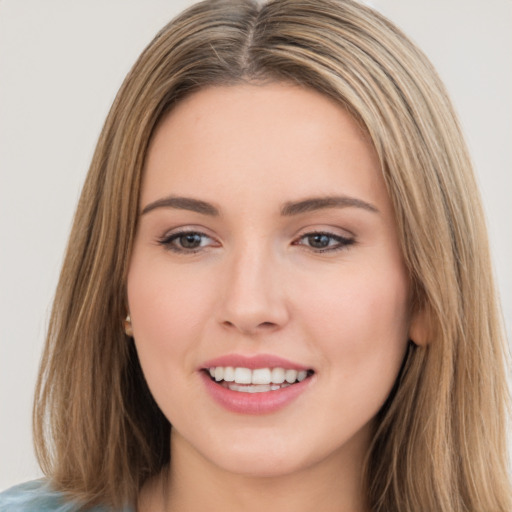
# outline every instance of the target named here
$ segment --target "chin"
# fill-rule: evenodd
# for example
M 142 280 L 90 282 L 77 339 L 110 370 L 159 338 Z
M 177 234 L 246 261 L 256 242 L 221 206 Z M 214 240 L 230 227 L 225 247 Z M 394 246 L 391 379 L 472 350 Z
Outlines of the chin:
M 261 432 L 257 434 L 241 436 L 237 439 L 226 440 L 217 438 L 217 443 L 203 446 L 202 456 L 209 460 L 212 465 L 227 472 L 250 478 L 278 478 L 300 473 L 317 466 L 325 463 L 329 465 L 340 456 L 344 459 L 343 451 L 347 448 L 343 442 L 341 446 L 336 443 L 319 443 L 312 439 L 306 439 L 302 436 L 279 435 L 265 434 Z M 251 437 L 254 441 L 254 436 L 258 437 L 261 441 L 251 443 Z M 202 450 L 197 444 L 196 449 Z
M 297 453 L 288 455 L 273 455 L 259 451 L 257 454 L 250 452 L 241 453 L 237 452 L 224 457 L 215 459 L 212 462 L 225 471 L 249 478 L 273 478 L 282 477 L 302 471 L 313 463 L 297 457 Z

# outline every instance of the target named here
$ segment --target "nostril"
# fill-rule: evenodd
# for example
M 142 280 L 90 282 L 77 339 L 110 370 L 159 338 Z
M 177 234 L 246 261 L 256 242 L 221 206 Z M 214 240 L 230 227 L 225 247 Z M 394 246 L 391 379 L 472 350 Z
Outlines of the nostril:
M 243 325 L 241 321 L 239 324 L 231 321 L 226 320 L 221 324 L 230 329 L 234 328 L 239 330 L 245 333 L 256 333 L 262 330 L 266 331 L 274 329 L 279 325 L 275 323 L 268 321 L 263 322 L 259 323 L 254 326 L 248 325 Z

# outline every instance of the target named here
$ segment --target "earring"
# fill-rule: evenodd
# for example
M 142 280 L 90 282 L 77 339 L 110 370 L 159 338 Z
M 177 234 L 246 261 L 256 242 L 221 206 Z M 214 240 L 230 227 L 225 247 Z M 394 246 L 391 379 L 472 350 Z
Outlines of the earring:
M 130 337 L 134 336 L 133 335 L 133 331 L 131 323 L 131 318 L 129 314 L 128 314 L 125 319 L 123 323 L 124 325 L 124 330 L 126 335 Z

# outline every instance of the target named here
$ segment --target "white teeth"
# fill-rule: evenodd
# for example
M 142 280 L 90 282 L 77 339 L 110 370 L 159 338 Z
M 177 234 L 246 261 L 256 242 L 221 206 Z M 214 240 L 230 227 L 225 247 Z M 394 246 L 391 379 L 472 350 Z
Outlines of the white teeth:
M 228 389 L 235 391 L 247 393 L 256 393 L 272 391 L 278 390 L 291 385 L 287 383 L 282 385 L 239 385 L 230 383 L 225 385 Z
M 233 382 L 235 379 L 235 371 L 233 367 L 228 367 L 224 368 L 224 381 L 229 382 Z
M 271 377 L 271 381 L 276 384 L 280 384 L 284 382 L 285 380 L 285 370 L 282 368 L 273 368 L 272 371 Z
M 304 371 L 299 371 L 297 375 L 297 380 L 300 382 L 306 378 L 307 376 L 307 371 L 303 370 Z
M 256 386 L 248 386 L 247 389 L 249 393 L 266 392 L 271 390 L 271 386 L 269 385 L 260 385 Z
M 239 384 L 251 384 L 252 382 L 252 372 L 250 369 L 238 367 L 234 369 L 234 381 Z
M 307 370 L 284 369 L 279 367 L 273 368 L 261 368 L 252 370 L 244 367 L 222 367 L 213 367 L 208 370 L 210 375 L 215 381 L 219 382 L 223 381 L 227 383 L 233 383 L 245 385 L 265 386 L 272 385 L 281 385 L 284 383 L 291 384 L 303 381 L 308 375 Z M 255 391 L 246 391 L 249 392 L 257 392 Z M 247 386 L 243 388 L 246 390 Z
M 290 383 L 290 384 L 295 382 L 297 379 L 297 374 L 298 374 L 297 370 L 290 369 L 285 371 L 285 378 L 286 382 Z
M 252 384 L 262 384 L 264 385 L 269 384 L 272 382 L 271 377 L 271 372 L 269 368 L 263 368 L 261 369 L 256 369 L 252 371 Z

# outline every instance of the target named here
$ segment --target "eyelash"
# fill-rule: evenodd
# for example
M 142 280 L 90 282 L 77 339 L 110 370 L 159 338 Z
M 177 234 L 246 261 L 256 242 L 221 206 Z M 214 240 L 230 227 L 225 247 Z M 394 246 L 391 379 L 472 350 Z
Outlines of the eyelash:
M 355 243 L 355 238 L 350 238 L 344 237 L 340 235 L 336 235 L 332 233 L 321 231 L 312 231 L 314 232 L 309 232 L 301 236 L 298 240 L 309 239 L 316 237 L 326 237 L 332 241 L 336 241 L 335 245 L 331 247 L 327 246 L 326 248 L 315 248 L 310 246 L 306 246 L 310 248 L 316 253 L 335 252 L 343 250 L 347 248 Z M 298 243 L 294 242 L 294 245 L 299 245 Z
M 201 232 L 192 230 L 182 230 L 163 237 L 158 240 L 158 243 L 163 246 L 167 249 L 173 252 L 181 254 L 194 254 L 201 251 L 204 246 L 199 246 L 195 248 L 191 248 L 179 247 L 173 243 L 181 238 L 196 236 L 203 238 L 212 238 L 207 235 Z
M 313 231 L 301 235 L 293 245 L 301 245 L 312 250 L 315 253 L 335 252 L 346 249 L 355 243 L 355 239 L 345 237 L 331 233 L 322 231 Z M 205 246 L 199 246 L 191 248 L 179 247 L 174 243 L 184 237 L 199 237 L 212 239 L 207 235 L 199 231 L 190 230 L 190 231 L 185 230 L 176 232 L 158 239 L 158 243 L 170 251 L 180 254 L 194 254 L 200 252 Z M 328 246 L 324 248 L 315 248 L 310 245 L 304 245 L 297 242 L 308 238 L 310 243 L 313 237 L 326 237 L 329 239 L 328 243 L 335 242 L 334 246 Z

